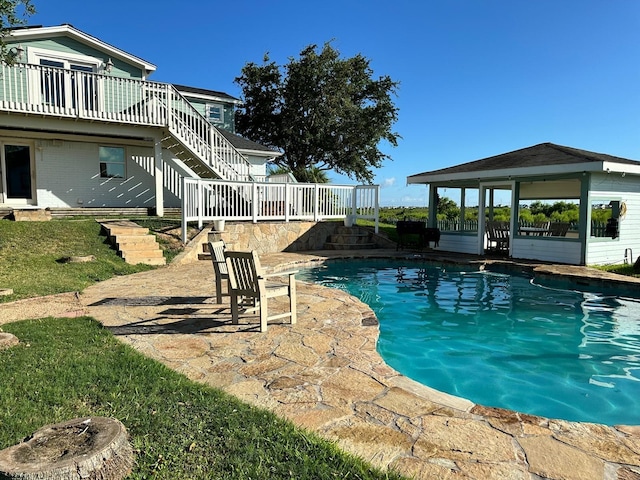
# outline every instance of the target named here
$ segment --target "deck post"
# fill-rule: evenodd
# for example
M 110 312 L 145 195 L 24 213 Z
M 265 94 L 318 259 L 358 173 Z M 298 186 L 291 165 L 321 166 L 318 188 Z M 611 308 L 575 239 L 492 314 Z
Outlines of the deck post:
M 163 169 L 162 148 L 161 139 L 157 136 L 154 141 L 154 158 L 155 162 L 154 174 L 155 196 L 155 203 L 156 215 L 162 217 L 164 216 L 164 206 Z
M 379 200 L 380 186 L 376 184 L 375 189 L 375 222 L 374 231 L 376 234 L 379 233 Z
M 181 218 L 182 241 L 186 245 L 187 241 L 188 229 L 187 221 L 188 199 L 186 185 L 186 177 L 182 176 L 181 179 L 182 201 Z
M 317 184 L 314 184 L 314 221 L 317 222 L 320 220 L 319 209 L 319 184 L 315 183 Z

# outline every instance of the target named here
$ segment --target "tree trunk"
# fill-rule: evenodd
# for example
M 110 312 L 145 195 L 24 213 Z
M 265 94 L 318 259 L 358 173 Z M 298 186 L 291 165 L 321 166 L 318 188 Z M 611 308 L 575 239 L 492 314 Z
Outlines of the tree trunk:
M 130 473 L 134 462 L 132 449 L 128 441 L 128 436 L 124 426 L 119 420 L 103 417 L 88 417 L 75 419 L 57 424 L 43 427 L 19 444 L 0 451 L 0 479 L 43 480 L 53 479 L 58 480 L 86 479 L 97 480 L 121 480 Z

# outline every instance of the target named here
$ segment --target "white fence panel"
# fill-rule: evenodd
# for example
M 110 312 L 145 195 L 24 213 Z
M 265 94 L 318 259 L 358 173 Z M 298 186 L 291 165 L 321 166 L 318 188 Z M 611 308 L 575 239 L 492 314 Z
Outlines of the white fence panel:
M 315 221 L 334 218 L 345 218 L 350 215 L 359 218 L 371 219 L 375 221 L 375 231 L 378 232 L 378 186 L 353 186 L 318 184 L 247 182 L 234 182 L 214 180 L 193 179 L 184 177 L 183 182 L 183 190 L 182 225 L 183 241 L 186 241 L 186 223 L 196 221 L 201 229 L 205 221 L 221 220 L 246 220 L 255 222 L 263 220 L 311 220 Z

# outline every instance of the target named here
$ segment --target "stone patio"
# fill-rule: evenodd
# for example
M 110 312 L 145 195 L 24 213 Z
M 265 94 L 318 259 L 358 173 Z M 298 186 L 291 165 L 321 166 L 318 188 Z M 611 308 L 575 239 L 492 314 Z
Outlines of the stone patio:
M 379 331 L 376 317 L 367 305 L 340 291 L 298 282 L 298 323 L 294 325 L 273 323 L 266 333 L 258 333 L 257 318 L 245 317 L 238 326 L 231 324 L 229 304 L 215 305 L 213 273 L 210 263 L 202 262 L 167 267 L 129 276 L 116 277 L 86 289 L 82 294 L 52 297 L 50 315 L 90 315 L 104 324 L 122 341 L 196 381 L 222 389 L 251 404 L 268 409 L 335 442 L 343 448 L 381 467 L 395 469 L 415 479 L 483 479 L 623 480 L 640 479 L 640 426 L 607 426 L 554 420 L 476 405 L 467 400 L 447 395 L 416 383 L 388 367 L 375 350 Z M 330 256 L 345 256 L 340 252 L 290 253 L 263 255 L 263 264 L 275 269 L 321 261 Z M 1 305 L 0 322 L 29 317 L 29 312 L 45 317 L 46 299 Z M 365 254 L 380 256 L 399 254 L 377 250 Z M 559 274 L 551 267 L 546 267 L 548 274 Z M 274 308 L 284 308 L 284 303 L 274 302 Z M 359 252 L 349 252 L 346 256 L 359 256 Z

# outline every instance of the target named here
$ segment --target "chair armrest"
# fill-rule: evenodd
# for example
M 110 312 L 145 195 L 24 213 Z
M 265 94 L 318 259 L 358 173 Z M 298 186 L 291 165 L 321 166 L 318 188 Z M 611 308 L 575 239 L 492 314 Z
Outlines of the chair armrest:
M 261 274 L 260 277 L 266 279 L 271 277 L 282 276 L 293 275 L 297 274 L 300 270 L 292 270 L 288 271 L 282 271 L 269 273 L 265 274 Z

